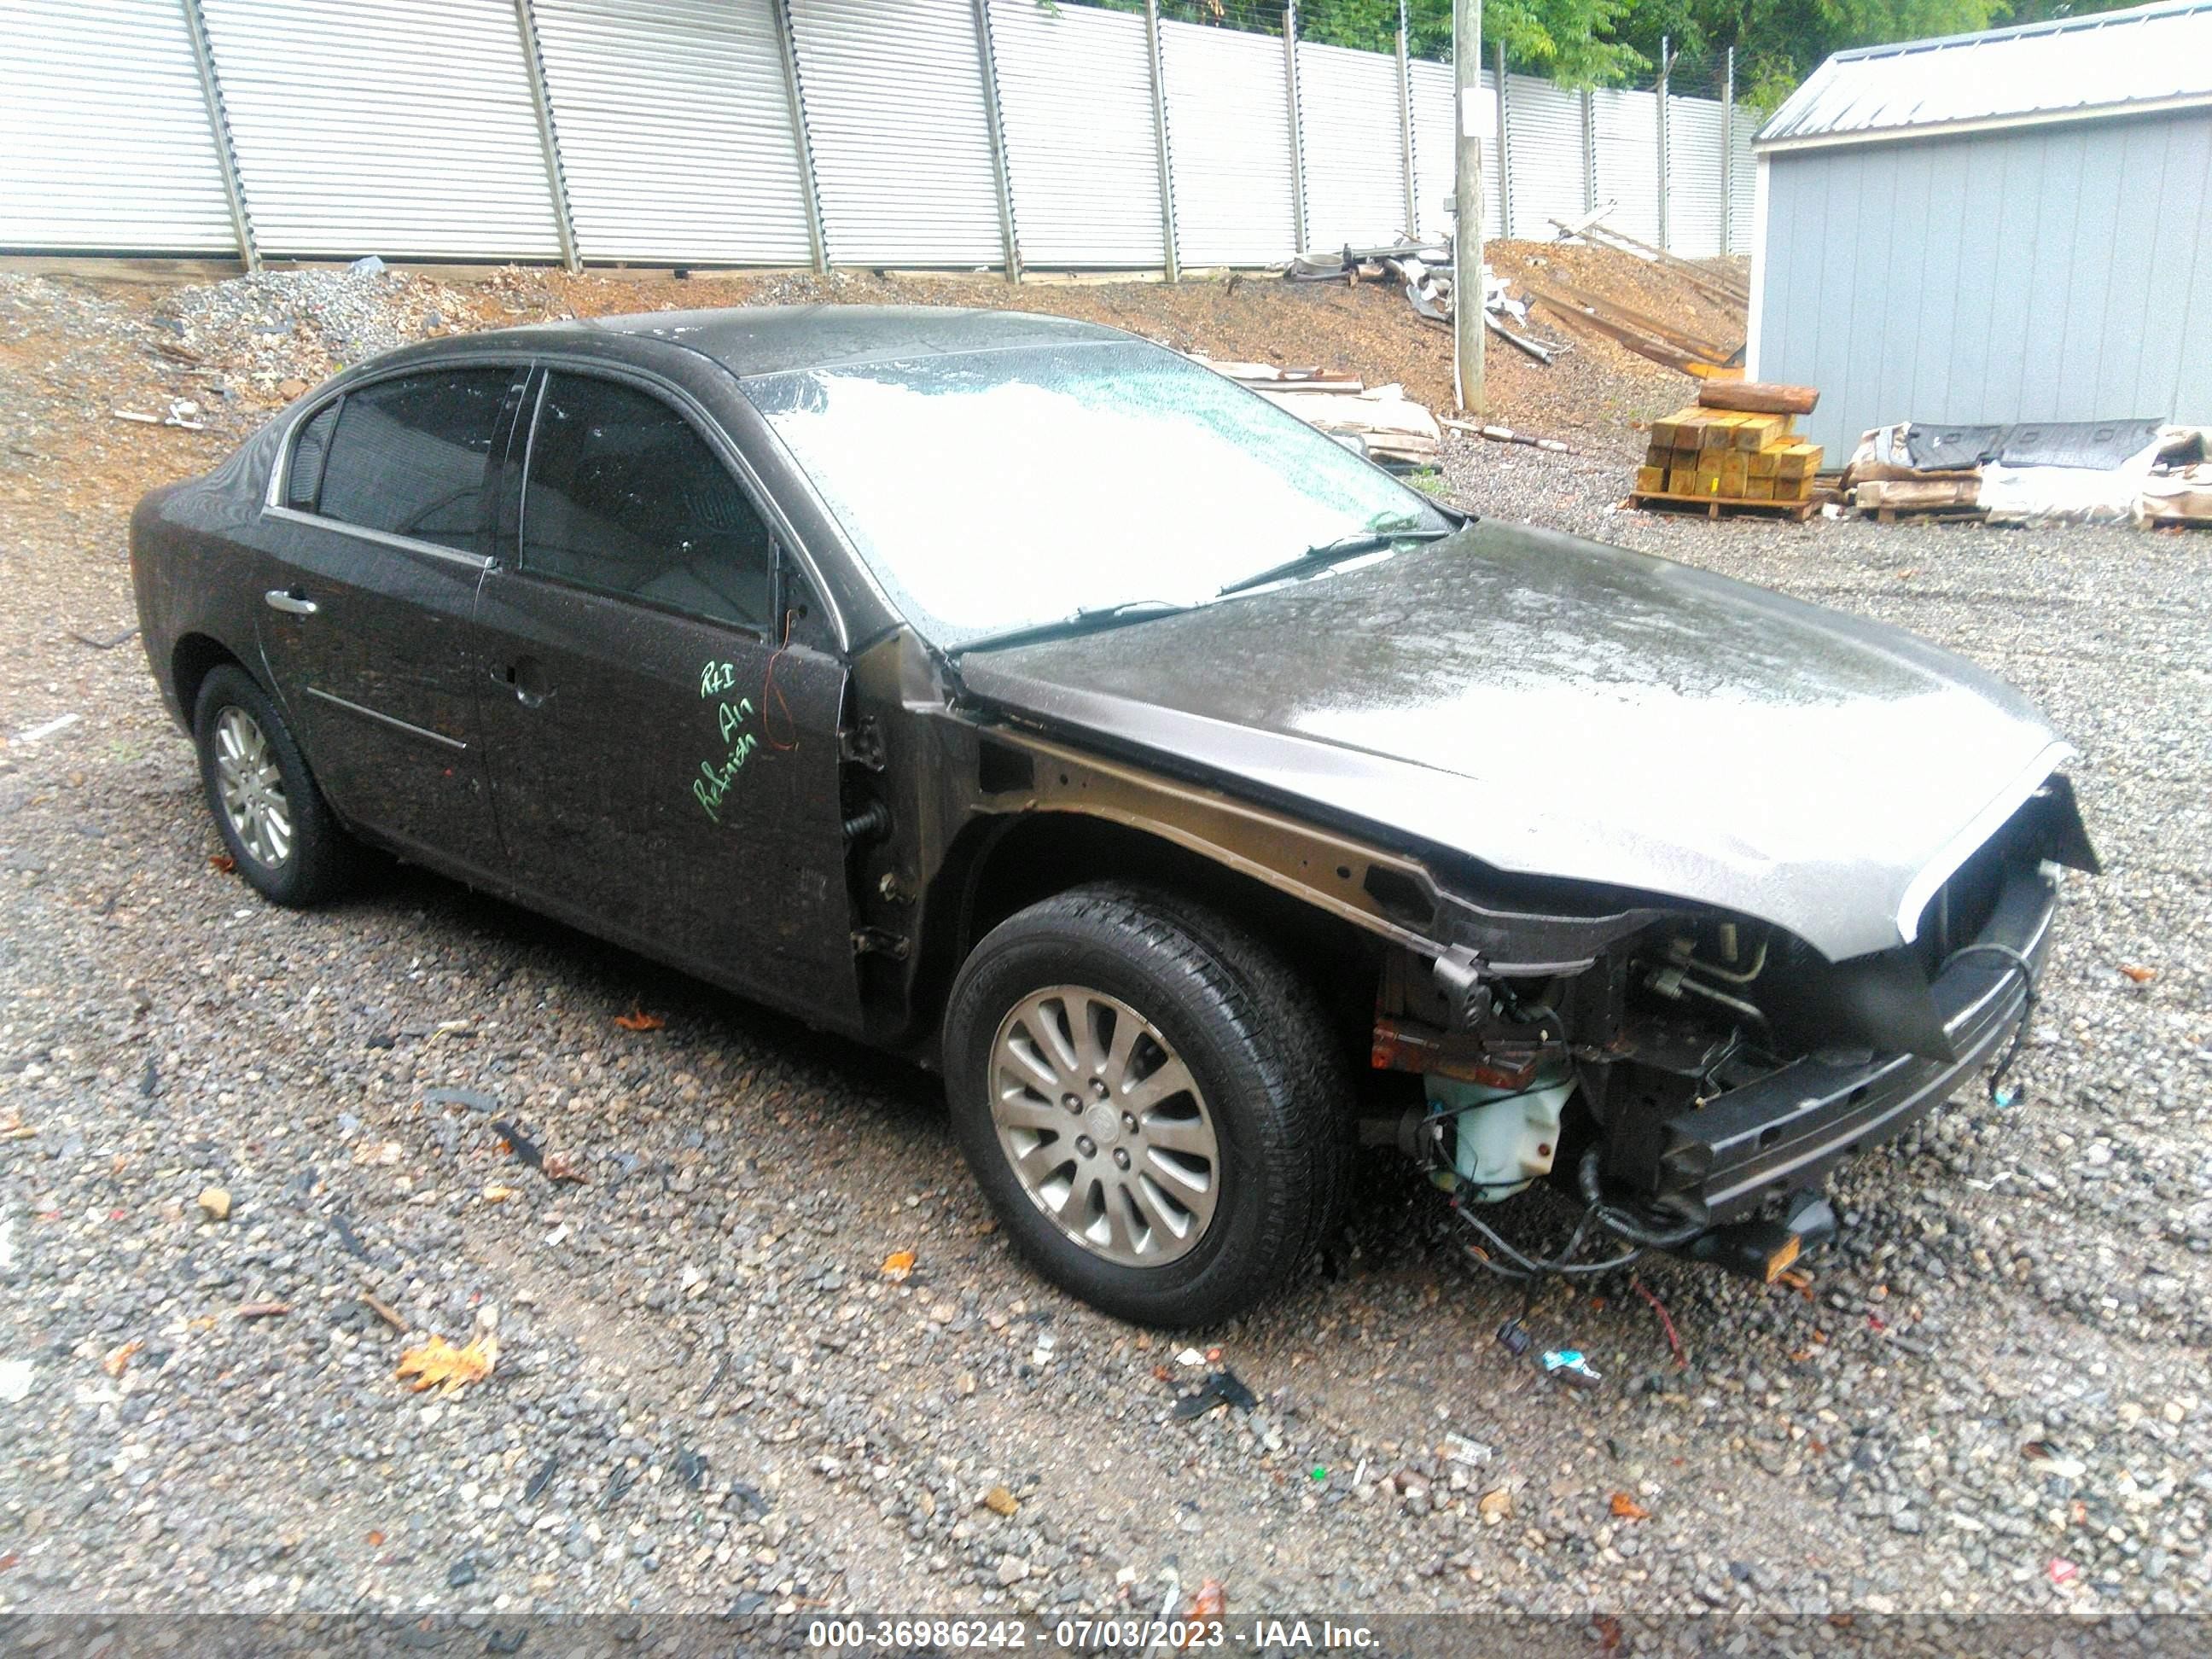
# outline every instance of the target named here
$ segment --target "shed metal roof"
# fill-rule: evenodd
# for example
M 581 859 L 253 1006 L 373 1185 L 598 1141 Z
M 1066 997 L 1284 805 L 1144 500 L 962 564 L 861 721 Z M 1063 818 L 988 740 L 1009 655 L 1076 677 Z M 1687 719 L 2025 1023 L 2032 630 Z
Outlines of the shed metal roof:
M 2212 0 L 2166 0 L 2163 3 L 2015 27 L 1844 52 L 1831 56 L 1788 100 L 1756 136 L 1758 149 L 1778 149 L 1911 137 L 1935 132 L 2081 119 L 2166 108 L 2212 106 Z

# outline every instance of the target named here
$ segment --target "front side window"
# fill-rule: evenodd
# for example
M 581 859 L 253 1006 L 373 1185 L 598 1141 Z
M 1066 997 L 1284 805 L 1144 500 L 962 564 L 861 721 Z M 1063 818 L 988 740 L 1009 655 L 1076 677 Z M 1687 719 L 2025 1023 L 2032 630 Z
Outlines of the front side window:
M 311 503 L 302 499 L 310 436 L 320 443 L 317 416 L 295 453 L 287 502 L 342 523 L 412 538 L 483 557 L 491 552 L 486 471 L 502 404 L 515 381 L 517 370 L 496 367 L 449 369 L 398 377 L 349 390 L 341 402 Z
M 743 388 L 815 483 L 862 555 L 917 625 L 947 648 L 1022 626 L 1131 604 L 1198 605 L 1311 547 L 1390 527 L 1439 534 L 1451 522 L 1423 498 L 1317 431 L 1212 372 L 1149 343 L 1116 341 L 978 351 L 787 373 L 744 380 Z
M 624 384 L 556 371 L 549 375 L 531 443 L 522 514 L 520 560 L 523 569 L 609 592 L 631 596 L 715 620 L 757 629 L 765 627 L 772 605 L 773 547 L 769 532 L 737 482 L 691 424 L 661 398 Z

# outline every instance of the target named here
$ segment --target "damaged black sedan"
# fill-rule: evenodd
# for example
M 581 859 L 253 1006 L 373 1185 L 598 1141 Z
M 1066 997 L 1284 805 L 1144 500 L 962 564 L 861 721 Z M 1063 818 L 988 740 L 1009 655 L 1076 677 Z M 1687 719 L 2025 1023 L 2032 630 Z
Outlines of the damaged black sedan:
M 652 315 L 494 332 L 410 349 L 353 368 L 290 407 L 213 474 L 149 495 L 133 520 L 132 567 L 153 673 L 198 744 L 210 807 L 244 880 L 287 905 L 331 896 L 380 848 L 943 1072 L 957 1139 L 1012 1240 L 1054 1281 L 1115 1315 L 1170 1325 L 1218 1321 L 1281 1285 L 1339 1218 L 1357 1140 L 1401 1144 L 1512 1272 L 1559 1267 L 1486 1207 L 1547 1179 L 1571 1195 L 1582 1252 L 1664 1248 L 1770 1274 L 1834 1224 L 1817 1194 L 1831 1165 L 1915 1122 L 2016 1040 L 2047 948 L 2061 866 L 2095 866 L 2061 765 L 2069 750 L 2017 693 L 1915 638 L 1656 558 L 1452 513 L 1211 371 L 1120 332 L 1050 318 L 955 311 L 819 307 Z

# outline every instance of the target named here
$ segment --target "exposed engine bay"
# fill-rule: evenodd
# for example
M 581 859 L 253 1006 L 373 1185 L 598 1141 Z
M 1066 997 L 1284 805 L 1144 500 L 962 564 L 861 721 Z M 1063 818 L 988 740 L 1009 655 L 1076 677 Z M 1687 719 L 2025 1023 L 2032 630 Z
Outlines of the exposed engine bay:
M 1574 1245 L 1601 1234 L 1636 1249 L 1670 1249 L 1769 1279 L 1835 1227 L 1815 1184 L 1838 1158 L 1901 1131 L 1985 1062 L 2008 1066 L 2031 1012 L 2060 865 L 2096 868 L 2064 779 L 2054 779 L 1935 890 L 1907 945 L 1836 964 L 1771 923 L 1717 913 L 1663 913 L 1612 943 L 1588 965 L 1550 974 L 1498 973 L 1463 948 L 1430 962 L 1408 951 L 1389 956 L 1378 988 L 1371 1065 L 1419 1077 L 1421 1094 L 1382 1133 L 1415 1158 L 1487 1244 L 1482 1259 L 1513 1276 L 1563 1269 L 1565 1260 L 1533 1261 L 1478 1213 L 1548 1180 L 1588 1206 Z

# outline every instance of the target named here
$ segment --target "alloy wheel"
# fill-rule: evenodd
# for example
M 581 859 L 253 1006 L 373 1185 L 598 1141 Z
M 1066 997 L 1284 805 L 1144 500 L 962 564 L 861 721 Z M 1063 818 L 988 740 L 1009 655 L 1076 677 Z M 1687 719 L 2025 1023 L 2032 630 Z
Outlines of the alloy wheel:
M 228 824 L 239 842 L 256 861 L 274 870 L 289 858 L 295 843 L 293 819 L 279 765 L 264 729 L 249 712 L 234 705 L 220 710 L 215 726 L 215 756 L 219 793 Z
M 1176 1261 L 1197 1245 L 1212 1218 L 1223 1176 L 1220 1144 L 1201 1089 L 1171 1044 L 1139 1012 L 1117 998 L 1091 988 L 1064 985 L 1038 990 L 1015 1006 L 1001 1023 L 991 1052 L 991 1107 L 1000 1146 L 1028 1197 L 1073 1242 L 1104 1259 L 1129 1267 L 1156 1267 Z

